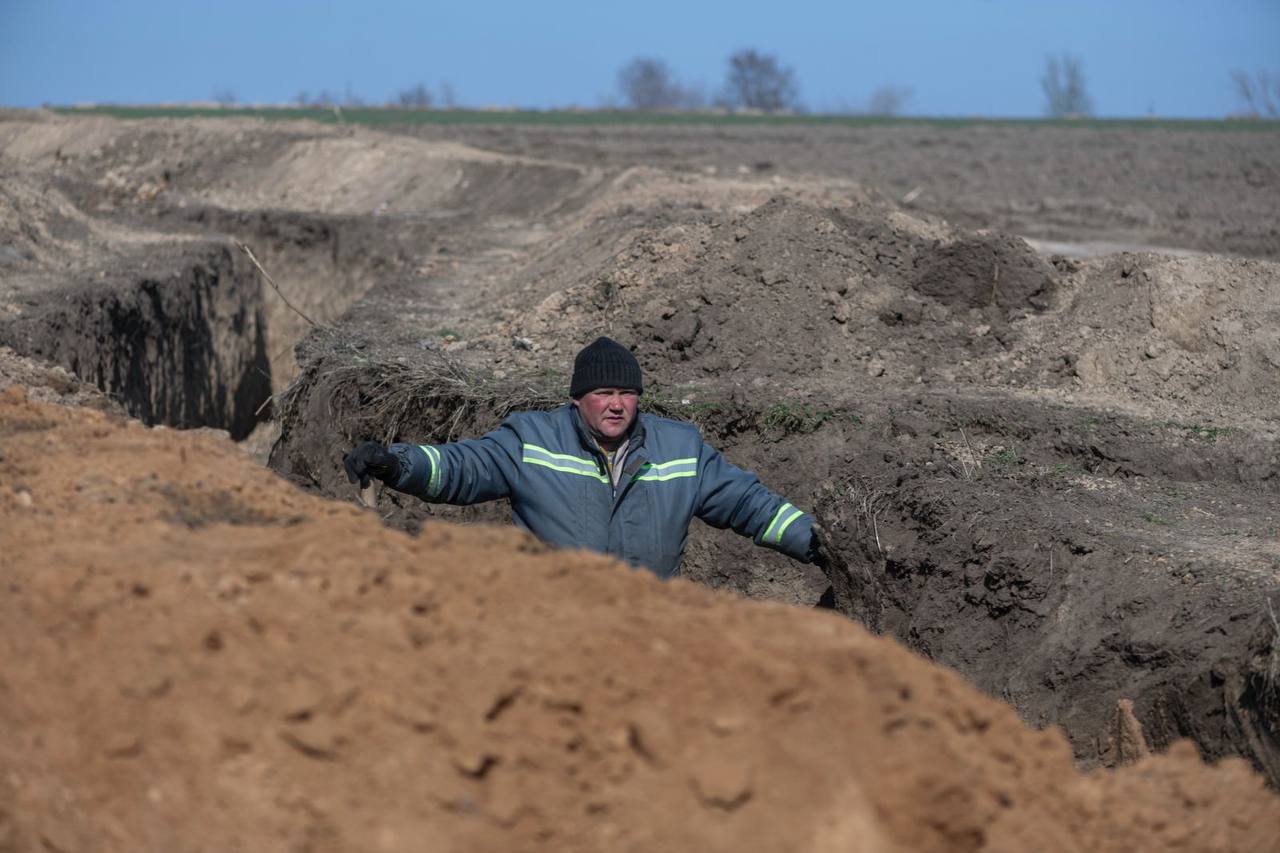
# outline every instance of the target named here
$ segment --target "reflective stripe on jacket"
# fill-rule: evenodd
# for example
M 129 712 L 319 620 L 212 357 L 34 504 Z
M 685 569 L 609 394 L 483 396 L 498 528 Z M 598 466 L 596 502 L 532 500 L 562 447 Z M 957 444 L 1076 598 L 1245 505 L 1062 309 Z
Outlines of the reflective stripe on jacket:
M 586 549 L 612 555 L 666 578 L 678 574 L 690 523 L 695 516 L 718 528 L 729 527 L 763 545 L 802 561 L 807 560 L 813 518 L 765 488 L 756 476 L 733 465 L 706 443 L 692 425 L 641 413 L 631 433 L 622 475 L 616 490 L 607 473 L 603 455 L 586 431 L 574 406 L 567 405 L 553 411 L 515 413 L 482 438 L 435 445 L 395 444 L 390 450 L 400 458 L 400 476 L 394 487 L 429 501 L 463 505 L 509 497 L 515 523 L 553 546 Z

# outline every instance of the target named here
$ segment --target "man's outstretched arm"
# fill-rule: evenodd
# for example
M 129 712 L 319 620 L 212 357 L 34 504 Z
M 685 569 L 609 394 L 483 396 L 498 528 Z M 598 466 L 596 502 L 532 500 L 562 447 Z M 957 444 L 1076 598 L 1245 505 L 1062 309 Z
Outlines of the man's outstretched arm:
M 732 465 L 717 451 L 704 444 L 699 463 L 699 493 L 695 514 L 711 525 L 721 528 L 729 527 L 742 535 L 751 537 L 757 544 L 777 550 L 803 562 L 811 561 L 813 517 L 764 487 L 756 475 Z
M 509 496 L 520 473 L 518 462 L 520 441 L 513 429 L 504 425 L 480 438 L 437 445 L 392 444 L 389 448 L 375 442 L 364 442 L 343 458 L 349 481 L 366 487 L 371 478 L 379 479 L 391 488 L 434 502 L 457 504 L 471 504 Z

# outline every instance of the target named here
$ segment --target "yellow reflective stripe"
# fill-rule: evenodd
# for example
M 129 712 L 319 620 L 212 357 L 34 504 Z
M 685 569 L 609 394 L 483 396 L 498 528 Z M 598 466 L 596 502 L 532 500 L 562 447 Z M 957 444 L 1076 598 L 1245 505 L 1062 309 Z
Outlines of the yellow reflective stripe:
M 696 458 L 683 458 L 661 463 L 646 463 L 648 468 L 655 469 L 663 469 L 671 466 L 692 464 L 696 465 L 698 459 Z
M 441 457 L 439 451 L 432 446 L 426 445 L 419 446 L 427 455 L 431 463 L 432 471 L 428 486 L 428 491 L 433 495 L 437 493 L 441 477 Z
M 697 477 L 697 471 L 679 471 L 666 474 L 661 474 L 641 475 L 636 477 L 637 480 L 648 481 L 665 481 L 678 478 Z
M 551 458 L 561 460 L 576 462 L 590 467 L 594 469 L 597 468 L 597 462 L 593 459 L 573 456 L 571 455 L 552 452 L 540 446 L 529 443 L 523 443 L 522 447 L 525 451 L 532 450 Z
M 783 535 L 789 525 L 804 514 L 802 511 L 797 510 L 796 512 L 787 518 L 785 522 L 783 522 L 776 535 L 775 544 L 780 544 Z
M 768 541 L 780 519 L 787 510 L 795 508 L 790 503 L 784 502 L 779 508 L 771 520 L 762 538 L 762 541 Z
M 598 470 L 589 472 L 570 467 L 558 465 L 554 463 L 535 457 L 524 456 L 521 460 L 525 463 L 543 466 L 560 472 L 569 473 L 591 477 L 596 479 L 603 483 L 609 484 L 611 482 L 608 477 L 599 474 Z
M 698 459 L 694 457 L 671 460 L 662 463 L 646 462 L 634 478 L 635 480 L 652 481 L 660 482 L 678 478 L 696 477 Z

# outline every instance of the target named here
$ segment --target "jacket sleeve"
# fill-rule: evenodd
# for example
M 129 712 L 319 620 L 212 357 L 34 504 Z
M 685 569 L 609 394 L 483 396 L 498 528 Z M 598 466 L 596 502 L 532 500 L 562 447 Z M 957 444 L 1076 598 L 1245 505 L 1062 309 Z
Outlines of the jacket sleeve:
M 466 505 L 507 497 L 512 493 L 520 473 L 521 439 L 509 422 L 504 422 L 499 428 L 479 438 L 437 445 L 394 444 L 388 449 L 399 459 L 399 477 L 393 485 L 395 489 L 433 502 Z
M 756 544 L 780 551 L 800 561 L 808 562 L 813 518 L 763 486 L 756 475 L 732 465 L 717 451 L 704 443 L 700 452 L 699 467 L 699 491 L 694 514 L 713 526 L 720 528 L 730 527 L 738 533 L 753 538 Z

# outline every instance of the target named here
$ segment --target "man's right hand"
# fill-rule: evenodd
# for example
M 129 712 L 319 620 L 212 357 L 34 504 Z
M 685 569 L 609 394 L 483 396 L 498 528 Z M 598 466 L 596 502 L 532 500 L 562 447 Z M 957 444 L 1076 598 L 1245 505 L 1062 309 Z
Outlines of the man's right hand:
M 830 534 L 820 522 L 814 521 L 812 528 L 812 536 L 808 556 L 810 562 L 818 566 L 830 579 L 834 570 L 847 575 L 848 569 L 847 563 L 842 555 L 833 548 Z
M 344 456 L 343 462 L 349 481 L 354 484 L 358 483 L 361 490 L 369 487 L 372 478 L 376 478 L 386 483 L 399 477 L 399 462 L 396 456 L 390 453 L 381 443 L 366 441 Z

